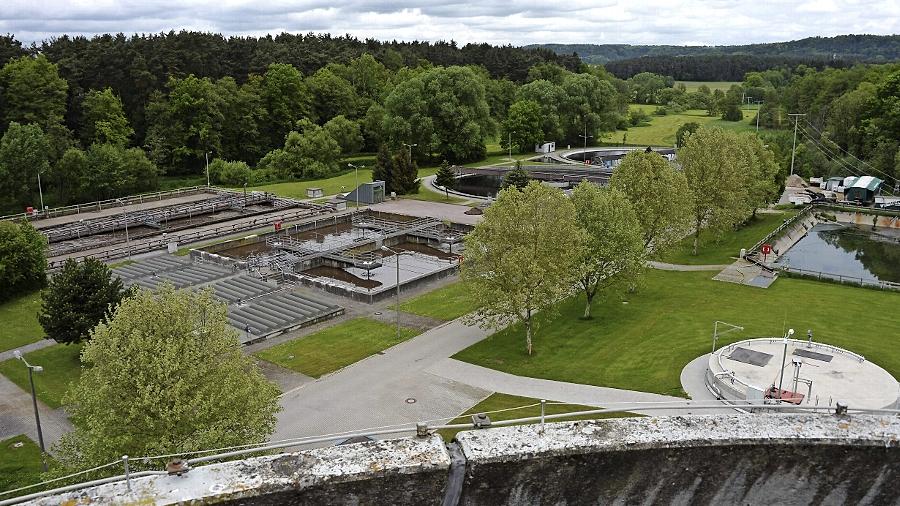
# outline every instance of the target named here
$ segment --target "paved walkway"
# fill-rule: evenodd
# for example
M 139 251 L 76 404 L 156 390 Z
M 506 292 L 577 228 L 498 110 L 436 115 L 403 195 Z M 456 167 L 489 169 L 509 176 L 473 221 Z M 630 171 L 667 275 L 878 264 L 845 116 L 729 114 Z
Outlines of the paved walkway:
M 0 353 L 0 361 L 4 361 L 13 358 L 15 351 L 19 351 L 24 354 L 56 344 L 55 341 L 48 339 L 42 339 L 36 342 L 21 346 L 17 348 L 5 351 Z
M 414 200 L 412 199 L 399 199 L 397 200 L 389 200 L 369 207 L 372 211 L 377 211 L 421 217 L 427 217 L 450 221 L 463 224 L 474 225 L 481 221 L 482 215 L 468 215 L 464 213 L 472 207 L 464 205 L 459 205 L 436 202 Z
M 712 401 L 717 400 L 715 396 L 709 390 L 706 385 L 705 377 L 709 354 L 704 354 L 688 363 L 681 372 L 680 381 L 682 385 L 682 389 L 694 400 L 705 401 Z
M 93 219 L 120 214 L 124 211 L 127 212 L 152 209 L 180 204 L 192 203 L 215 198 L 217 194 L 203 192 L 193 194 L 170 197 L 159 200 L 151 198 L 141 203 L 136 203 L 123 206 L 112 205 L 101 210 L 95 209 L 79 213 L 32 221 L 33 225 L 39 229 L 51 227 L 64 224 L 76 222 L 83 219 Z
M 449 420 L 479 402 L 492 392 L 426 372 L 432 365 L 485 338 L 490 333 L 457 320 L 430 330 L 414 338 L 327 376 L 285 393 L 281 403 L 284 409 L 279 415 L 278 426 L 272 439 L 308 436 L 359 430 L 382 426 L 413 423 L 425 420 Z
M 471 364 L 449 358 L 438 362 L 427 369 L 428 372 L 444 378 L 486 390 L 525 397 L 576 404 L 604 407 L 614 407 L 621 404 L 642 403 L 683 402 L 685 398 L 635 391 L 550 380 L 519 376 Z M 631 411 L 643 414 L 670 415 L 692 414 L 690 407 L 683 410 L 662 410 L 643 409 Z
M 26 392 L 4 376 L 0 375 L 0 439 L 4 439 L 21 434 L 25 434 L 37 443 L 38 440 L 32 400 L 30 392 Z M 38 400 L 42 430 L 46 448 L 50 450 L 63 434 L 72 430 L 72 426 L 69 422 L 62 408 L 53 410 Z
M 653 261 L 648 262 L 648 264 L 652 268 L 660 270 L 677 271 L 720 271 L 728 267 L 728 265 L 693 265 L 675 264 Z

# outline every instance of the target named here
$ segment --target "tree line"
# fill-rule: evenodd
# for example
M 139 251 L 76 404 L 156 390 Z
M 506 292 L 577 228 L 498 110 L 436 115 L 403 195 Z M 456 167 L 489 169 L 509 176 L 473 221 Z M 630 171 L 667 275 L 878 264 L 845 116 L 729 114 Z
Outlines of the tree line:
M 608 62 L 605 66 L 608 71 L 620 78 L 626 79 L 641 73 L 646 72 L 670 76 L 677 80 L 690 81 L 742 81 L 745 73 L 761 71 L 782 67 L 794 67 L 802 65 L 820 70 L 826 68 L 844 68 L 850 65 L 845 61 L 828 58 L 814 57 L 744 55 L 737 54 L 731 55 L 709 54 L 708 55 L 674 56 L 651 56 Z
M 421 59 L 413 66 L 391 67 L 368 52 L 342 63 L 331 62 L 308 75 L 290 63 L 270 63 L 258 74 L 214 78 L 195 74 L 168 76 L 162 89 L 154 89 L 155 76 L 135 77 L 126 87 L 83 88 L 65 77 L 64 65 L 73 65 L 73 61 L 55 63 L 44 53 L 13 58 L 0 69 L 0 188 L 4 189 L 2 207 L 6 212 L 37 204 L 37 179 L 40 175 L 47 201 L 60 204 L 117 197 L 124 194 L 155 189 L 160 176 L 202 176 L 208 158 L 211 182 L 232 185 L 330 177 L 345 169 L 339 161 L 351 153 L 388 150 L 392 159 L 408 146 L 411 161 L 466 163 L 486 157 L 485 141 L 500 134 L 505 148 L 510 141 L 521 152 L 546 139 L 575 144 L 584 134 L 595 137 L 620 125 L 627 109 L 626 84 L 599 68 L 579 66 L 576 73 L 556 63 L 539 63 L 523 70 L 522 84 L 505 77 L 495 79 L 484 65 L 438 66 Z M 148 86 L 144 105 L 131 104 L 133 87 Z M 412 184 L 397 184 L 398 193 L 413 190 Z
M 526 46 L 548 48 L 560 54 L 578 54 L 586 64 L 605 64 L 611 61 L 625 60 L 650 56 L 742 55 L 828 59 L 837 58 L 845 61 L 888 62 L 900 60 L 900 35 L 863 35 L 849 34 L 830 37 L 809 37 L 792 41 L 741 45 L 721 46 L 632 45 L 626 44 L 546 44 Z

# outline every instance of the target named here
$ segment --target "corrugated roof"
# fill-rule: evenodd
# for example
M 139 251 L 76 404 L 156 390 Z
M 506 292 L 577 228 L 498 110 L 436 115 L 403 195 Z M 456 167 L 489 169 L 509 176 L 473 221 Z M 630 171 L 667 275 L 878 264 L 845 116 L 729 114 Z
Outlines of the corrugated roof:
M 874 191 L 882 184 L 882 180 L 872 176 L 862 176 L 857 178 L 856 178 L 850 186 L 852 188 L 863 188 Z

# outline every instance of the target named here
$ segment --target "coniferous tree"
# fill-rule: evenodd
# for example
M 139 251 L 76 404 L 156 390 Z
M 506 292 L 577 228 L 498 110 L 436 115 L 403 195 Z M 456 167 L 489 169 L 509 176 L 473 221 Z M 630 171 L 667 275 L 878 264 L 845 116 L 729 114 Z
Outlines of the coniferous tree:
M 449 199 L 449 189 L 455 188 L 456 182 L 456 177 L 447 160 L 443 160 L 435 178 L 435 182 L 438 186 L 442 186 L 445 190 L 445 194 Z

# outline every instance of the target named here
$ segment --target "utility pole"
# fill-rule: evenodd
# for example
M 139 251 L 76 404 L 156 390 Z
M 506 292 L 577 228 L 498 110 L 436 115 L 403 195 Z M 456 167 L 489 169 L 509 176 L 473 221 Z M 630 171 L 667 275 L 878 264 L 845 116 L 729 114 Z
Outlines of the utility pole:
M 792 113 L 787 114 L 795 118 L 795 125 L 793 139 L 792 155 L 791 162 L 790 175 L 794 175 L 794 166 L 796 146 L 797 131 L 798 127 L 799 117 L 807 115 L 806 114 Z
M 205 152 L 206 170 L 207 183 L 207 187 L 210 187 L 210 181 L 209 164 L 208 157 L 209 151 Z
M 40 200 L 41 209 L 41 213 L 44 213 L 45 209 L 42 192 L 41 178 L 40 176 L 41 172 L 39 170 L 37 174 L 37 179 L 38 183 Z
M 584 133 L 585 134 L 578 136 L 583 138 L 583 152 L 582 152 L 584 163 L 586 164 L 588 163 L 586 153 L 586 144 L 587 138 L 591 137 L 592 139 L 593 135 L 587 135 L 586 130 L 586 120 L 584 123 Z
M 758 135 L 759 127 L 759 120 L 761 108 L 761 105 L 762 101 L 756 101 L 757 107 L 756 128 L 756 132 Z

